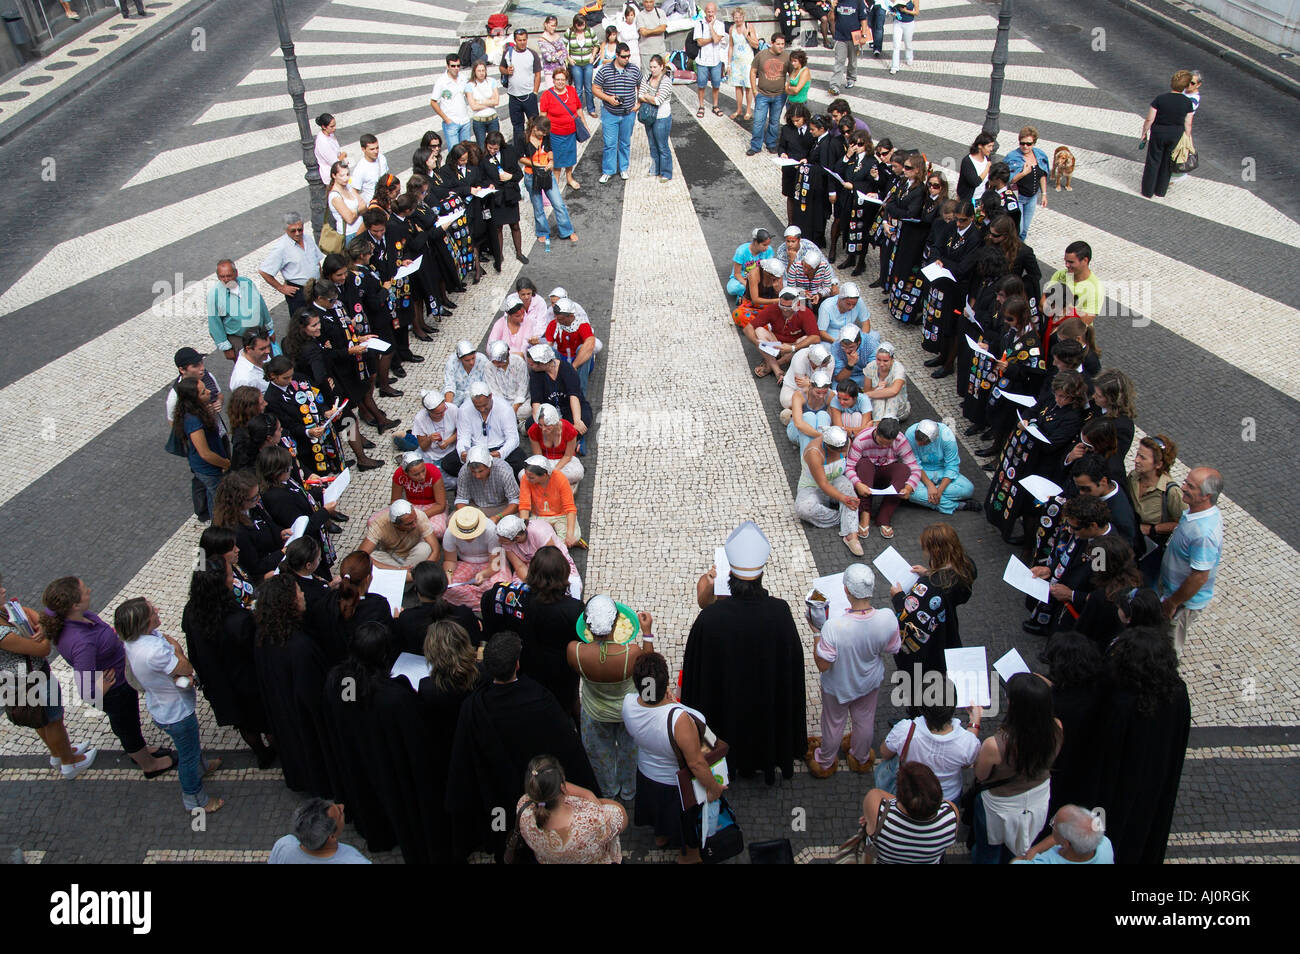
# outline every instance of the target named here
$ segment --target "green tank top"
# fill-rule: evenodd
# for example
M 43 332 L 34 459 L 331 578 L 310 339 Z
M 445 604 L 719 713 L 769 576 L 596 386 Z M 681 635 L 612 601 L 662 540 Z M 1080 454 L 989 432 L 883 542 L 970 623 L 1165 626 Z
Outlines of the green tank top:
M 582 670 L 581 646 L 577 654 L 579 671 L 582 677 L 580 691 L 580 700 L 583 711 L 594 721 L 610 723 L 622 723 L 622 703 L 625 696 L 634 690 L 633 680 L 628 673 L 628 661 L 630 654 L 628 647 L 602 646 L 602 662 L 610 655 L 618 656 L 620 649 L 623 656 L 623 679 L 617 682 L 591 682 Z

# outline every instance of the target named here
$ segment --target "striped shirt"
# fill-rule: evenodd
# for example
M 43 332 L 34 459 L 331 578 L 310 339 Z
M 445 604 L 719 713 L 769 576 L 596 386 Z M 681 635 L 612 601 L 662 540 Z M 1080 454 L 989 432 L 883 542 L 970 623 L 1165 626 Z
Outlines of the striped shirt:
M 612 62 L 600 68 L 594 75 L 593 84 L 600 87 L 606 94 L 616 98 L 620 105 L 616 108 L 606 103 L 604 109 L 614 115 L 628 115 L 635 111 L 637 103 L 637 93 L 642 77 L 639 67 L 630 64 L 621 70 Z
M 920 467 L 904 432 L 901 431 L 889 445 L 881 446 L 874 440 L 877 428 L 874 424 L 863 429 L 852 443 L 848 456 L 848 470 L 855 473 L 859 461 L 864 458 L 868 459 L 878 468 L 900 461 L 908 467 L 910 472 L 909 480 L 916 486 L 920 484 Z
M 569 57 L 578 65 L 583 65 L 591 62 L 593 50 L 599 42 L 594 31 L 587 29 L 580 34 L 576 34 L 574 30 L 570 29 L 563 34 L 567 42 Z
M 880 825 L 873 839 L 876 851 L 876 864 L 938 864 L 946 849 L 955 843 L 958 830 L 958 817 L 948 802 L 943 802 L 934 817 L 925 821 L 916 821 L 904 813 L 895 799 L 888 799 L 881 802 Z

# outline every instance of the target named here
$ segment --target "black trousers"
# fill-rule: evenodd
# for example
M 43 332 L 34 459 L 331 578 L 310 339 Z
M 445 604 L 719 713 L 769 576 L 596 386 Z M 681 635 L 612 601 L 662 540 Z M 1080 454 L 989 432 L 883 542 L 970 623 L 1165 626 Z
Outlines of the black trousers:
M 117 0 L 118 5 L 124 18 L 129 17 L 128 10 L 128 0 Z M 145 15 L 143 0 L 134 0 L 135 7 L 139 16 L 144 17 Z
M 139 713 L 139 694 L 130 684 L 123 681 L 114 685 L 103 694 L 102 707 L 108 717 L 112 731 L 122 744 L 124 752 L 129 754 L 145 748 L 146 744 L 142 734 Z
M 1166 195 L 1172 171 L 1172 151 L 1182 137 L 1182 127 L 1154 126 L 1151 130 L 1148 143 L 1141 186 L 1142 195 L 1149 198 L 1153 196 L 1162 197 Z

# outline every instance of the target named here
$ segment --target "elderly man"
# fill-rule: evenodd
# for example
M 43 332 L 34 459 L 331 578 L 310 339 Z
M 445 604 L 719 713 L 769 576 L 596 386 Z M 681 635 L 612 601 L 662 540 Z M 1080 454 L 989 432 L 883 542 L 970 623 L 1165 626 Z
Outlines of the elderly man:
M 585 549 L 587 544 L 582 539 L 571 485 L 563 473 L 552 470 L 551 461 L 541 455 L 535 455 L 526 459 L 520 486 L 519 516 L 526 521 L 535 516 L 549 523 L 562 538 L 567 548 L 581 547 Z
M 856 324 L 846 324 L 839 333 L 839 338 L 833 349 L 834 363 L 834 375 L 837 382 L 853 381 L 861 391 L 865 386 L 865 377 L 866 369 L 879 349 L 879 335 L 875 332 L 868 332 L 865 336 Z
M 712 113 L 720 118 L 723 114 L 719 106 L 719 98 L 723 72 L 727 64 L 729 53 L 728 29 L 717 17 L 718 5 L 711 0 L 703 6 L 704 18 L 693 25 L 693 36 L 700 49 L 693 62 L 697 78 L 698 118 L 704 117 L 705 88 L 712 83 Z
M 269 339 L 265 331 L 259 328 L 250 330 L 243 337 L 243 346 L 236 360 L 230 379 L 230 390 L 246 385 L 255 387 L 264 394 L 268 384 L 263 368 L 271 355 L 271 347 Z
M 526 456 L 520 447 L 520 434 L 516 415 L 504 398 L 497 398 L 485 382 L 479 381 L 470 386 L 469 397 L 459 408 L 457 422 L 457 448 L 460 459 L 465 462 L 471 447 L 485 447 L 492 457 L 505 460 L 510 466 L 513 474 L 522 468 Z
M 858 285 L 854 282 L 846 282 L 840 286 L 838 294 L 828 297 L 821 302 L 817 312 L 819 332 L 824 342 L 833 343 L 838 339 L 843 328 L 852 325 L 859 327 L 863 333 L 871 333 L 870 310 L 861 297 Z
M 839 286 L 833 271 L 822 253 L 817 249 L 804 254 L 799 260 L 788 264 L 785 276 L 785 285 L 797 288 L 801 293 L 812 309 L 818 309 L 824 299 L 838 294 Z
M 306 303 L 301 288 L 310 280 L 319 277 L 319 270 L 325 256 L 316 245 L 314 238 L 309 230 L 305 230 L 302 216 L 294 211 L 284 215 L 284 234 L 273 245 L 259 269 L 259 274 L 268 285 L 284 295 L 291 314 Z
M 800 293 L 796 288 L 786 287 L 779 292 L 777 304 L 766 306 L 757 313 L 749 325 L 744 328 L 744 335 L 760 350 L 763 361 L 754 368 L 755 377 L 780 376 L 796 351 L 820 341 L 814 314 L 802 305 Z
M 450 405 L 461 406 L 469 396 L 469 389 L 474 383 L 483 381 L 488 363 L 486 356 L 478 352 L 470 341 L 463 339 L 456 344 L 453 354 L 448 356 L 444 368 L 444 398 Z
M 983 504 L 972 499 L 974 491 L 972 482 L 961 474 L 958 444 L 954 434 L 947 424 L 926 419 L 907 428 L 906 437 L 920 466 L 921 484 L 915 488 L 910 498 L 911 502 L 947 514 L 960 510 L 981 512 Z
M 439 541 L 428 516 L 405 499 L 400 499 L 390 504 L 388 508 L 372 515 L 368 523 L 366 534 L 358 549 L 372 555 L 374 566 L 408 571 L 421 562 L 438 558 L 440 551 Z
M 294 811 L 292 823 L 293 833 L 281 837 L 272 848 L 268 860 L 269 864 L 371 864 L 355 847 L 338 841 L 344 827 L 344 804 L 312 797 Z
M 906 437 L 901 432 L 899 422 L 893 418 L 885 418 L 865 427 L 854 440 L 849 453 L 847 471 L 856 482 L 855 489 L 862 501 L 859 517 L 859 538 L 869 534 L 872 517 L 872 501 L 878 498 L 881 502 L 877 516 L 881 536 L 887 539 L 893 538 L 892 517 L 902 500 L 908 498 L 921 482 L 921 468 Z
M 779 398 L 782 407 L 787 411 L 791 408 L 794 394 L 799 391 L 804 391 L 808 388 L 815 371 L 826 370 L 829 374 L 834 374 L 834 356 L 830 348 L 823 343 L 819 342 L 795 352 L 783 379 Z M 783 423 L 788 423 L 787 416 L 783 412 L 781 416 Z
M 1223 521 L 1217 502 L 1224 487 L 1224 479 L 1218 471 L 1207 467 L 1199 467 L 1190 471 L 1180 487 L 1186 508 L 1167 544 L 1160 570 L 1157 588 L 1166 617 L 1171 619 L 1176 649 L 1180 657 L 1190 629 L 1203 608 L 1211 601 L 1223 547 Z
M 569 364 L 577 371 L 580 382 L 585 393 L 596 353 L 597 341 L 591 326 L 584 313 L 581 317 L 577 314 L 578 306 L 566 297 L 553 303 L 552 313 L 553 317 L 545 329 L 545 338 L 552 346 L 559 358 Z
M 519 510 L 520 490 L 514 471 L 504 460 L 492 457 L 486 447 L 480 445 L 471 448 L 458 481 L 455 508 L 473 507 L 481 511 L 491 520 L 515 513 Z
M 251 328 L 265 328 L 273 339 L 273 326 L 266 303 L 250 279 L 240 276 L 234 262 L 228 258 L 217 262 L 216 274 L 217 282 L 209 291 L 207 297 L 207 313 L 209 330 L 217 350 L 222 351 L 227 359 L 235 361 L 237 350 L 243 346 L 243 335 Z
M 529 371 L 525 359 L 519 354 L 512 353 L 504 340 L 491 341 L 487 347 L 488 364 L 484 372 L 484 383 L 488 384 L 494 394 L 505 400 L 512 407 L 521 426 L 530 418 L 531 404 L 529 400 Z
M 1114 864 L 1113 846 L 1105 834 L 1105 814 L 1098 809 L 1090 811 L 1077 805 L 1063 805 L 1057 811 L 1050 822 L 1050 834 L 1028 851 L 1024 857 L 1013 859 L 1012 864 Z

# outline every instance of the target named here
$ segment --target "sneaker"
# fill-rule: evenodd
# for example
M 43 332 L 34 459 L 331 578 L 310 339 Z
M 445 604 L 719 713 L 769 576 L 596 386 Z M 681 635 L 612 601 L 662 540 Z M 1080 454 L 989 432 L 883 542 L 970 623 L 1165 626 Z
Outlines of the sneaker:
M 882 51 L 880 50 L 873 49 L 872 54 L 873 58 L 879 59 L 882 55 Z
M 748 158 L 758 154 L 759 150 L 752 148 L 748 148 L 745 154 Z
M 605 184 L 609 182 L 611 178 L 611 174 L 602 174 L 598 181 L 601 184 Z
M 839 96 L 841 91 L 839 87 L 835 85 L 829 85 L 829 91 L 832 96 Z
M 897 74 L 898 70 L 896 67 L 891 67 L 889 71 L 890 75 L 894 75 Z
M 845 84 L 845 89 L 849 89 L 854 88 L 856 84 L 856 80 L 848 80 Z
M 630 176 L 629 170 L 623 170 L 618 174 L 622 180 L 628 180 Z
M 71 765 L 60 765 L 62 777 L 66 780 L 70 780 L 75 778 L 80 774 L 91 767 L 97 755 L 97 749 L 93 748 L 88 748 L 82 753 L 85 757 L 82 761 Z
M 83 754 L 88 750 L 88 743 L 77 743 L 72 745 L 73 752 L 78 755 Z M 56 756 L 50 756 L 50 767 L 57 768 L 61 766 L 61 760 Z
M 671 181 L 671 177 L 664 176 L 660 176 L 658 181 L 661 183 L 667 183 Z

